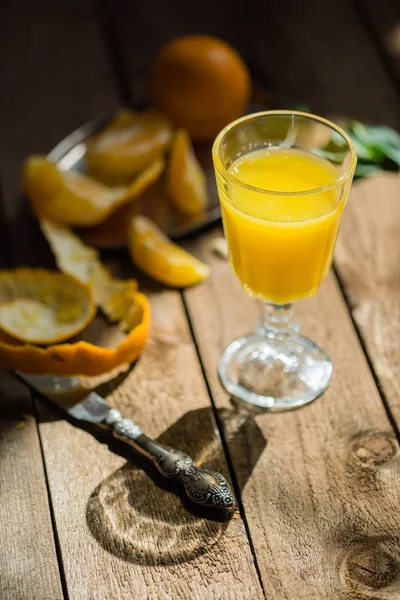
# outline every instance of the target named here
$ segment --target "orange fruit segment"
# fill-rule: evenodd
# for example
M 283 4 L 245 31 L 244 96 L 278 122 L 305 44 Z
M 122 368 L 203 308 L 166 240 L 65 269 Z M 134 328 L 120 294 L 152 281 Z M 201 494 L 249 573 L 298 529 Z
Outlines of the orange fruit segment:
M 195 140 L 212 140 L 223 127 L 241 115 L 245 109 L 250 97 L 251 82 L 247 67 L 235 49 L 224 41 L 214 37 L 205 35 L 190 35 L 173 39 L 163 47 L 155 58 L 150 81 L 151 93 L 154 104 L 168 116 L 175 125 L 185 128 Z
M 75 226 L 91 226 L 96 225 L 103 221 L 119 207 L 136 198 L 159 177 L 164 167 L 163 159 L 159 159 L 153 163 L 127 186 L 111 188 L 99 183 L 87 176 L 77 172 L 59 170 L 56 165 L 41 155 L 28 158 L 24 165 L 23 182 L 24 190 L 31 202 L 34 210 L 37 214 L 64 224 Z
M 161 114 L 151 109 L 141 114 L 125 109 L 118 113 L 108 127 L 89 141 L 86 157 L 86 162 L 90 170 L 100 177 L 112 182 L 127 181 L 134 175 L 146 168 L 159 157 L 168 148 L 172 138 L 172 130 L 169 121 Z
M 0 329 L 7 334 L 20 341 L 38 344 L 51 344 L 65 340 L 81 332 L 93 318 L 96 311 L 90 288 L 71 276 L 42 269 L 20 268 L 12 271 L 0 270 Z
M 201 282 L 209 276 L 209 267 L 168 239 L 154 223 L 142 215 L 133 217 L 131 222 L 128 237 L 128 246 L 131 258 L 135 265 L 145 273 L 156 280 L 171 287 L 186 287 Z
M 186 214 L 195 214 L 204 210 L 207 205 L 207 187 L 205 174 L 194 153 L 188 133 L 182 129 L 177 132 L 171 149 L 166 177 L 167 192 L 173 205 L 180 211 Z

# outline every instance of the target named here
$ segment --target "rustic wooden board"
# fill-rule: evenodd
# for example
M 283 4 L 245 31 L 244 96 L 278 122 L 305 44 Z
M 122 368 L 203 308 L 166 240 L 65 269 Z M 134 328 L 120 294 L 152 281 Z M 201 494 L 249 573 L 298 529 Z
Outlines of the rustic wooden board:
M 213 396 L 220 410 L 259 561 L 267 597 L 298 599 L 397 598 L 399 591 L 398 521 L 397 446 L 334 280 L 330 278 L 317 298 L 304 305 L 305 329 L 330 350 L 336 364 L 336 376 L 328 394 L 304 410 L 286 415 L 248 415 L 242 408 L 233 409 L 216 380 L 215 369 L 222 347 L 235 335 L 252 326 L 258 310 L 234 282 L 226 264 L 209 255 L 207 237 L 196 249 L 215 265 L 211 281 L 186 295 Z M 263 598 L 242 522 L 237 516 L 226 524 L 203 520 L 184 510 L 176 496 L 158 487 L 147 474 L 108 449 L 105 444 L 43 409 L 40 429 L 70 600 L 97 598 Z M 369 39 L 350 4 L 342 0 L 333 6 L 315 0 L 305 8 L 292 0 L 283 8 L 250 2 L 240 16 L 241 28 L 229 2 L 204 2 L 196 15 L 182 0 L 167 4 L 153 0 L 138 7 L 127 0 L 108 3 L 98 0 L 97 4 L 122 98 L 140 100 L 146 95 L 145 80 L 151 55 L 165 39 L 199 29 L 223 36 L 239 47 L 261 83 L 267 83 L 287 101 L 303 101 L 316 111 L 399 125 L 398 101 Z M 45 264 L 49 255 L 25 205 L 18 199 L 20 163 L 28 152 L 45 152 L 74 127 L 116 104 L 111 74 L 91 3 L 75 1 L 54 6 L 47 0 L 29 4 L 7 0 L 1 4 L 0 49 L 8 59 L 2 63 L 3 102 L 2 163 L 14 261 Z M 211 419 L 209 402 L 178 295 L 167 292 L 151 296 L 156 320 L 152 340 L 143 358 L 109 399 L 151 434 L 192 453 L 199 461 L 227 472 L 222 449 Z M 40 585 L 51 579 L 49 598 L 58 598 L 51 567 Z M 30 594 L 32 589 L 22 586 L 13 594 Z
M 50 513 L 42 456 L 36 422 L 32 414 L 32 403 L 29 391 L 11 375 L 0 370 L 0 513 L 1 533 L 0 556 L 0 598 L 7 600 L 58 600 L 63 598 Z M 7 268 L 9 259 L 7 244 L 7 230 L 4 214 L 4 206 L 0 195 L 0 268 Z
M 358 341 L 342 297 L 333 276 L 328 278 L 315 298 L 298 305 L 296 312 L 304 327 L 304 332 L 326 348 L 332 357 L 335 369 L 332 384 L 326 394 L 304 409 L 284 414 L 271 414 L 248 410 L 244 404 L 235 408 L 217 381 L 216 366 L 224 346 L 235 336 L 251 331 L 259 312 L 259 305 L 241 290 L 226 261 L 214 257 L 209 249 L 214 233 L 190 246 L 198 255 L 212 264 L 212 277 L 204 285 L 184 292 L 195 335 L 214 401 L 219 409 L 242 494 L 242 498 L 262 577 L 267 598 L 334 600 L 395 597 L 399 588 L 400 557 L 398 541 L 400 488 L 396 476 L 399 453 L 398 445 Z
M 33 418 L 29 392 L 11 376 L 0 371 L 0 511 L 1 533 L 0 558 L 0 597 L 6 600 L 58 600 L 64 597 L 62 592 L 58 567 L 41 452 L 35 419 Z
M 88 433 L 65 422 L 42 422 L 40 427 L 70 600 L 97 599 L 177 599 L 198 598 L 203 600 L 224 598 L 236 600 L 263 598 L 243 524 L 237 512 L 229 522 L 216 522 L 193 515 L 182 504 L 178 496 L 158 486 L 141 468 L 112 452 Z M 227 475 L 227 469 L 221 444 L 213 422 L 208 396 L 188 328 L 179 293 L 166 291 L 152 294 L 153 323 L 151 340 L 139 362 L 114 392 L 108 395 L 109 402 L 132 418 L 150 435 L 187 452 L 200 464 L 214 468 Z
M 400 30 L 399 26 L 400 16 L 400 7 L 397 0 L 382 0 L 380 3 L 373 0 L 355 0 L 355 7 L 361 19 L 369 31 L 371 37 L 377 46 L 388 73 L 398 90 L 400 90 Z
M 399 235 L 400 213 L 400 177 L 396 174 L 383 174 L 369 180 L 359 183 L 353 188 L 348 206 L 344 216 L 336 254 L 336 264 L 347 293 L 353 316 L 359 328 L 386 397 L 399 425 L 400 423 L 400 293 L 400 248 Z
M 0 7 L 0 54 L 5 58 L 0 65 L 0 75 L 2 84 L 1 103 L 2 141 L 0 151 L 0 158 L 9 229 L 13 244 L 13 260 L 19 264 L 45 264 L 49 257 L 42 237 L 25 200 L 20 197 L 22 164 L 27 155 L 33 153 L 46 153 L 67 134 L 83 123 L 117 105 L 117 97 L 113 90 L 111 76 L 91 0 L 64 1 L 56 5 L 48 0 L 39 0 L 34 3 L 28 3 L 23 0 L 4 0 Z
M 227 0 L 218 1 L 205 0 L 195 6 L 181 0 L 166 2 L 151 0 L 138 5 L 128 0 L 117 0 L 111 3 L 101 2 L 106 13 L 105 21 L 114 34 L 113 38 L 124 67 L 122 71 L 123 77 L 129 75 L 130 95 L 132 101 L 143 101 L 147 95 L 147 79 L 152 60 L 160 45 L 175 36 L 200 32 L 220 36 L 234 45 L 242 54 L 252 71 L 256 83 L 271 91 L 278 101 L 286 105 L 305 104 L 317 113 L 356 118 L 367 121 L 382 122 L 395 126 L 400 126 L 398 98 L 388 79 L 369 35 L 351 3 L 346 0 L 337 0 L 333 8 L 330 0 L 312 0 L 306 3 L 290 0 L 283 3 L 249 0 L 243 10 L 232 10 L 232 4 Z
M 158 487 L 144 472 L 115 454 L 89 434 L 61 420 L 59 416 L 41 408 L 40 433 L 44 451 L 56 528 L 69 598 L 79 600 L 109 598 L 219 598 L 226 592 L 233 599 L 263 597 L 243 523 L 237 512 L 230 522 L 222 523 L 197 517 L 186 510 L 175 495 Z M 80 123 L 112 106 L 116 98 L 91 4 L 76 2 L 55 7 L 42 0 L 37 5 L 27 8 L 26 22 L 15 38 L 15 29 L 9 26 L 21 9 L 19 4 L 6 3 L 4 33 L 1 50 L 14 58 L 5 70 L 7 117 L 12 124 L 5 133 L 9 150 L 3 158 L 8 171 L 5 185 L 8 221 L 11 225 L 12 253 L 15 262 L 49 263 L 49 254 L 23 200 L 18 197 L 20 163 L 27 153 L 34 151 L 46 152 L 57 140 Z M 210 402 L 191 341 L 179 293 L 153 295 L 155 314 L 152 343 L 142 360 L 110 399 L 128 414 L 136 418 L 145 431 L 189 451 L 199 461 L 227 473 L 223 450 L 212 420 Z M 26 66 L 28 82 L 23 82 L 24 98 L 12 103 L 21 82 L 16 80 L 16 61 Z M 69 55 L 56 43 L 57 39 L 74 40 Z M 32 43 L 36 51 L 30 53 Z

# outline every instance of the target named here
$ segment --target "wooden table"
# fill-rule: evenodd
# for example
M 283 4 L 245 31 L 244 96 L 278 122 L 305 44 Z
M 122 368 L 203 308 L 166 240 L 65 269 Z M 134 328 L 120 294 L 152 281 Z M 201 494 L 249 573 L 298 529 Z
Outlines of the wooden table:
M 149 293 L 153 309 L 151 340 L 134 369 L 108 400 L 138 422 L 148 434 L 191 453 L 199 463 L 220 470 L 231 480 L 240 506 L 232 519 L 223 523 L 198 517 L 184 508 L 178 496 L 158 486 L 132 456 L 129 461 L 105 440 L 72 425 L 28 393 L 5 373 L 0 378 L 0 524 L 0 598 L 4 600 L 259 599 L 321 600 L 400 599 L 400 457 L 399 452 L 400 378 L 400 178 L 395 174 L 354 185 L 338 244 L 335 269 L 315 298 L 295 308 L 305 333 L 326 347 L 333 359 L 336 371 L 328 393 L 305 409 L 283 414 L 255 413 L 231 402 L 217 381 L 216 364 L 226 342 L 252 327 L 260 307 L 240 290 L 225 261 L 213 256 L 210 245 L 219 228 L 189 241 L 188 247 L 212 266 L 212 276 L 205 284 L 183 292 L 154 288 Z M 173 35 L 202 31 L 222 36 L 235 45 L 247 60 L 256 81 L 287 101 L 305 103 L 316 112 L 400 127 L 400 63 L 386 50 L 387 35 L 400 15 L 396 0 L 353 0 L 260 3 L 250 0 L 234 11 L 231 0 L 204 0 L 196 7 L 182 0 L 134 2 L 127 0 L 64 0 L 60 2 L 3 0 L 0 10 L 1 100 L 1 161 L 2 187 L 0 253 L 1 265 L 49 264 L 49 251 L 19 191 L 22 159 L 31 152 L 45 153 L 66 134 L 89 119 L 119 104 L 143 101 L 149 63 L 158 46 Z M 128 264 L 123 254 L 113 258 Z

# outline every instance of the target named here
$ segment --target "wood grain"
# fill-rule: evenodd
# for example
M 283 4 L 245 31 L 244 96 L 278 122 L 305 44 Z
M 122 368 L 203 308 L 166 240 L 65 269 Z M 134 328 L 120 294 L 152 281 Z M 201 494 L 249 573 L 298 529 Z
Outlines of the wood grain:
M 40 426 L 70 600 L 103 599 L 185 599 L 189 598 L 238 600 L 263 598 L 243 524 L 237 514 L 228 522 L 217 522 L 193 515 L 183 506 L 179 497 L 157 485 L 142 468 L 136 466 L 134 454 L 129 461 L 114 453 L 88 433 L 65 422 L 43 422 Z M 151 436 L 187 452 L 200 464 L 214 468 L 227 475 L 227 469 L 221 445 L 213 421 L 209 401 L 178 292 L 160 292 L 151 294 L 153 313 L 152 337 L 141 359 L 117 389 L 108 395 L 109 402 L 135 421 Z
M 399 448 L 355 334 L 344 301 L 331 274 L 315 298 L 298 305 L 296 311 L 305 333 L 328 350 L 334 362 L 334 377 L 328 392 L 304 409 L 284 414 L 261 413 L 231 403 L 217 380 L 216 367 L 224 346 L 236 336 L 251 331 L 259 312 L 258 303 L 244 294 L 225 261 L 213 256 L 209 249 L 215 232 L 190 246 L 201 258 L 212 264 L 212 275 L 208 283 L 184 292 L 193 328 L 214 400 L 221 412 L 232 460 L 239 479 L 245 511 L 260 567 L 267 598 L 309 600 L 380 599 L 397 597 L 400 589 L 400 557 L 398 540 L 400 487 L 398 483 Z M 233 417 L 239 413 L 243 416 L 239 431 Z M 259 445 L 263 436 L 266 447 Z M 254 452 L 260 453 L 255 461 Z
M 116 455 L 90 435 L 42 410 L 40 430 L 69 598 L 79 600 L 108 598 L 221 598 L 263 598 L 243 524 L 237 513 L 230 522 L 222 523 L 194 516 L 183 507 L 178 497 L 158 487 L 146 473 Z M 20 3 L 5 3 L 5 23 L 2 49 L 10 54 L 11 41 L 18 46 L 11 65 L 5 70 L 6 82 L 11 85 L 6 96 L 8 118 L 15 124 L 7 129 L 6 140 L 10 147 L 4 163 L 9 170 L 5 183 L 8 220 L 10 224 L 13 256 L 16 262 L 48 263 L 49 255 L 34 227 L 24 202 L 18 198 L 20 162 L 27 152 L 47 151 L 63 134 L 112 105 L 115 95 L 90 2 L 72 2 L 53 9 L 49 2 L 42 0 L 30 8 L 18 36 L 28 38 L 20 48 L 6 24 L 16 20 Z M 145 431 L 190 452 L 199 463 L 215 467 L 227 474 L 221 443 L 215 431 L 209 400 L 189 334 L 179 294 L 155 294 L 153 299 L 155 314 L 152 343 L 143 359 L 110 399 L 128 415 L 136 418 Z M 26 66 L 28 81 L 16 81 L 15 66 L 18 61 Z M 61 39 L 73 40 L 69 54 L 56 42 Z M 20 87 L 27 91 L 23 101 L 11 102 Z M 29 114 L 22 108 L 33 105 Z
M 233 10 L 229 0 L 205 0 L 194 6 L 182 0 L 163 2 L 152 0 L 137 5 L 127 0 L 117 0 L 111 3 L 101 2 L 105 6 L 107 23 L 114 33 L 115 43 L 124 62 L 124 73 L 128 73 L 132 100 L 142 102 L 147 96 L 147 79 L 152 60 L 160 45 L 175 36 L 196 33 L 204 33 L 220 36 L 235 46 L 243 56 L 250 68 L 255 82 L 270 91 L 280 105 L 306 104 L 312 111 L 321 114 L 357 118 L 361 120 L 400 126 L 399 101 L 367 32 L 351 3 L 346 0 L 337 0 L 333 11 L 330 0 L 311 0 L 306 3 L 290 0 L 283 3 L 249 0 L 244 7 Z
M 371 37 L 379 49 L 382 58 L 386 66 L 389 75 L 393 79 L 398 90 L 400 89 L 400 31 L 399 27 L 400 17 L 400 8 L 399 3 L 395 0 L 384 0 L 378 3 L 373 0 L 355 0 L 355 6 L 362 20 L 365 24 L 370 33 Z
M 45 476 L 36 422 L 32 414 L 32 404 L 30 392 L 10 374 L 0 370 L 0 513 L 1 533 L 0 556 L 0 598 L 7 600 L 58 600 L 63 598 L 49 507 Z M 0 268 L 8 267 L 7 229 L 4 213 L 4 206 L 0 195 L 0 262 Z
M 29 415 L 30 402 L 22 386 L 8 380 L 5 374 L 0 372 L 0 406 L 1 410 L 0 431 L 0 508 L 1 534 L 0 561 L 0 597 L 5 600 L 60 600 L 64 597 L 62 592 L 49 509 L 42 459 L 35 419 Z M 7 413 L 13 418 L 4 416 L 4 403 L 9 404 Z M 15 403 L 21 412 L 19 419 L 16 416 Z M 22 417 L 22 411 L 27 415 Z
M 195 249 L 214 265 L 211 281 L 185 294 L 212 392 L 223 422 L 268 598 L 334 600 L 374 598 L 391 600 L 399 597 L 398 448 L 334 279 L 327 280 L 318 297 L 298 309 L 307 332 L 331 352 L 337 372 L 327 395 L 305 409 L 285 415 L 251 414 L 241 406 L 232 406 L 216 380 L 215 368 L 223 347 L 233 336 L 251 328 L 258 312 L 255 303 L 243 295 L 224 262 L 210 256 L 206 237 Z M 73 600 L 149 598 L 254 599 L 263 597 L 243 524 L 237 515 L 226 523 L 199 518 L 186 510 L 170 490 L 161 488 L 141 466 L 119 455 L 122 449 L 69 424 L 42 406 L 40 430 L 69 598 Z M 314 110 L 399 126 L 399 101 L 369 39 L 350 3 L 311 2 L 264 5 L 251 1 L 239 16 L 227 0 L 215 4 L 207 0 L 196 10 L 181 0 L 166 4 L 152 0 L 139 6 L 126 0 L 110 3 L 97 1 L 106 34 L 113 27 L 114 59 L 124 62 L 130 82 L 122 81 L 124 97 L 140 101 L 145 97 L 147 68 L 160 43 L 175 35 L 201 30 L 224 37 L 239 47 L 259 81 L 269 86 L 287 102 L 305 101 Z M 19 172 L 22 160 L 29 152 L 44 152 L 79 124 L 116 104 L 117 95 L 91 1 L 53 3 L 43 0 L 30 4 L 5 0 L 1 5 L 0 50 L 8 59 L 2 62 L 3 103 L 2 164 L 14 262 L 46 264 L 50 257 L 19 193 Z M 152 294 L 154 317 L 152 339 L 141 360 L 108 399 L 136 421 L 150 434 L 191 453 L 198 462 L 226 472 L 226 464 L 211 413 L 209 401 L 178 293 L 158 291 Z M 36 587 L 17 581 L 14 560 L 26 550 L 20 537 L 19 523 L 12 517 L 3 548 L 11 550 L 4 571 L 11 598 L 58 598 L 61 592 L 54 581 L 51 552 L 49 572 L 43 573 L 39 558 L 21 562 L 31 578 L 41 574 Z M 16 463 L 27 469 L 27 482 L 37 475 L 37 486 L 26 485 L 36 518 L 28 535 L 41 531 L 48 521 L 47 503 L 36 504 L 38 489 L 43 498 L 43 479 L 36 459 L 28 463 L 19 443 L 13 446 L 6 431 L 7 447 L 14 448 L 18 461 L 0 458 L 6 481 L 11 483 Z M 27 427 L 27 449 L 35 459 L 38 441 Z M 31 511 L 22 501 L 21 515 L 30 523 L 34 521 Z M 48 548 L 37 554 L 47 559 Z M 20 479 L 11 489 L 20 491 Z
M 33 4 L 20 0 L 4 0 L 0 7 L 0 54 L 7 59 L 0 62 L 0 76 L 2 84 L 1 102 L 2 136 L 0 159 L 9 230 L 13 246 L 12 250 L 14 263 L 20 264 L 51 265 L 46 245 L 25 199 L 20 197 L 22 161 L 31 153 L 46 153 L 66 135 L 86 121 L 117 105 L 117 98 L 112 86 L 112 80 L 92 4 L 89 0 L 64 0 L 56 5 L 48 0 L 39 0 Z
M 368 181 L 364 181 L 354 186 L 343 220 L 336 255 L 336 263 L 347 293 L 353 316 L 359 328 L 388 402 L 396 418 L 400 425 L 400 346 L 399 342 L 400 324 L 400 273 L 399 268 L 400 252 L 399 237 L 400 207 L 399 203 L 400 185 L 399 176 L 394 174 L 383 174 Z

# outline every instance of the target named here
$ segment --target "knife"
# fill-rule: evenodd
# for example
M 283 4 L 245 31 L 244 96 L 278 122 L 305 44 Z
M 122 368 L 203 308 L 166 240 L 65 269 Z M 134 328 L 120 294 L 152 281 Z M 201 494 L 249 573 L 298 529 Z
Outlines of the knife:
M 220 473 L 195 466 L 192 460 L 187 454 L 156 442 L 145 435 L 136 423 L 129 419 L 123 417 L 120 411 L 109 406 L 105 400 L 98 394 L 92 391 L 88 393 L 81 386 L 78 378 L 35 375 L 16 372 L 17 376 L 31 388 L 47 398 L 67 412 L 70 416 L 78 421 L 84 421 L 104 427 L 110 430 L 115 438 L 127 443 L 150 460 L 162 476 L 169 480 L 174 480 L 182 486 L 190 500 L 199 505 L 223 509 L 233 508 L 235 504 L 234 496 L 227 481 Z M 79 393 L 81 396 L 80 401 L 76 401 Z

